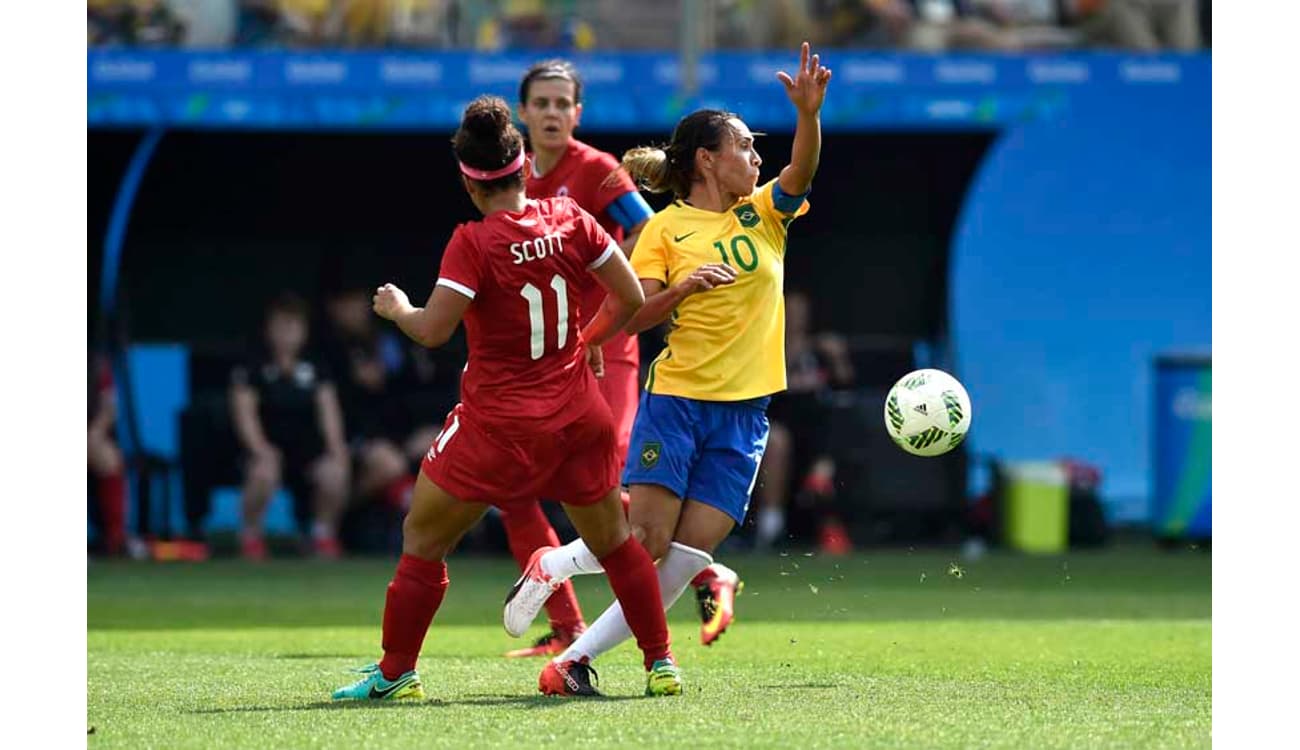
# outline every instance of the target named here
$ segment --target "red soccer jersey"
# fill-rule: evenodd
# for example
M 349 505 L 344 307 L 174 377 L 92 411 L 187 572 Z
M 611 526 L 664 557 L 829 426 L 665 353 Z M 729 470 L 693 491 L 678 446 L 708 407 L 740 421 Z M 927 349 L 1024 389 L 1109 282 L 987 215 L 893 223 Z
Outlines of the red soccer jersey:
M 636 191 L 636 186 L 615 157 L 572 138 L 569 148 L 556 164 L 543 177 L 530 173 L 527 179 L 526 192 L 531 197 L 568 196 L 593 215 L 610 236 L 620 243 L 624 237 L 624 229 L 606 210 L 610 203 L 627 193 Z M 607 360 L 638 362 L 637 338 L 620 332 L 602 347 Z M 593 278 L 588 278 L 580 289 L 584 323 L 588 322 L 595 314 L 606 295 L 604 288 Z M 612 173 L 616 177 L 607 183 Z
M 551 431 L 560 428 L 573 419 L 572 405 L 597 394 L 596 380 L 585 361 L 580 322 L 588 317 L 575 291 L 587 283 L 592 271 L 620 249 L 605 230 L 571 199 L 560 197 L 528 201 L 522 213 L 498 212 L 456 228 L 443 255 L 438 282 L 473 299 L 464 316 L 469 354 L 461 382 L 461 401 L 469 415 L 513 432 Z

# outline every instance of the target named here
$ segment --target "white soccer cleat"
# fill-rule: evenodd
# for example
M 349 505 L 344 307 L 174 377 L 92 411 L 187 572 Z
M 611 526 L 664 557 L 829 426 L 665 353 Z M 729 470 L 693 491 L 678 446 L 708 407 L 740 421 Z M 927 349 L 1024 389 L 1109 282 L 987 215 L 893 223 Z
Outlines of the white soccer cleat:
M 524 571 L 505 599 L 503 616 L 504 628 L 513 637 L 520 637 L 528 630 L 551 595 L 562 585 L 564 581 L 554 579 L 542 570 L 541 557 L 556 547 L 546 546 L 538 549 L 532 554 Z

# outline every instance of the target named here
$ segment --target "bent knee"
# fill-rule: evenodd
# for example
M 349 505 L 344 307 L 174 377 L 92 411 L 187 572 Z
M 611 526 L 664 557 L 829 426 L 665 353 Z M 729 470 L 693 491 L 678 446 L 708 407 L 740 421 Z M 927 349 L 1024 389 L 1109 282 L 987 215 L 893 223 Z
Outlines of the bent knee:
M 375 440 L 368 445 L 363 455 L 363 464 L 365 473 L 373 477 L 384 479 L 391 479 L 405 474 L 407 470 L 407 462 L 399 449 L 392 442 L 385 440 Z
M 350 468 L 346 460 L 328 456 L 319 460 L 314 470 L 314 479 L 318 486 L 331 489 L 345 488 L 349 480 Z
M 270 458 L 254 458 L 249 461 L 247 475 L 248 482 L 256 485 L 272 487 L 279 485 L 281 481 L 281 468 L 278 461 Z

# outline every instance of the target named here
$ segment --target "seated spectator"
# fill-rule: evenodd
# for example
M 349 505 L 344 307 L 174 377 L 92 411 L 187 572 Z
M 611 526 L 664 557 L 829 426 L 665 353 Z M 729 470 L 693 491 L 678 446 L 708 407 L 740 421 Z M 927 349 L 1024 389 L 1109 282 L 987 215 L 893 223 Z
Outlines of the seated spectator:
M 1026 50 L 1061 49 L 1078 46 L 1081 40 L 1077 32 L 1065 27 L 1070 18 L 1067 3 L 1063 0 L 970 0 L 970 8 L 977 17 L 985 19 L 998 27 L 1011 37 L 1011 47 Z
M 270 46 L 278 43 L 282 32 L 278 0 L 238 0 L 234 45 L 241 47 L 257 47 Z
M 128 9 L 126 20 L 130 45 L 137 47 L 178 47 L 185 41 L 185 25 L 173 9 L 162 0 L 133 0 Z
M 351 287 L 330 295 L 327 305 L 330 327 L 326 337 L 326 350 L 330 368 L 336 375 L 357 472 L 357 489 L 360 496 L 377 498 L 392 507 L 405 510 L 418 466 L 457 399 L 459 375 L 465 359 L 434 358 L 434 352 L 416 345 L 392 327 L 380 325 L 380 319 L 371 311 L 371 290 Z
M 338 526 L 347 501 L 350 468 L 344 436 L 343 419 L 334 384 L 321 362 L 303 356 L 309 329 L 307 305 L 300 298 L 286 293 L 270 303 L 265 320 L 263 352 L 231 373 L 231 403 L 233 422 L 239 443 L 246 453 L 241 550 L 247 559 L 264 559 L 267 553 L 263 535 L 263 519 L 270 497 L 283 482 L 294 496 L 295 516 L 301 528 L 310 524 L 311 545 L 317 557 L 339 557 Z
M 94 47 L 117 46 L 129 44 L 130 40 L 127 20 L 130 9 L 128 0 L 88 0 L 88 45 Z
M 88 470 L 95 484 L 96 507 L 102 553 L 112 556 L 122 555 L 127 551 L 126 512 L 126 478 L 124 457 L 113 435 L 116 422 L 117 407 L 116 394 L 110 365 L 107 358 L 91 354 L 90 359 L 88 437 Z
M 458 35 L 461 9 L 459 0 L 394 0 L 395 4 L 390 31 L 390 44 L 408 48 L 453 47 L 458 46 Z
M 1077 9 L 1082 19 L 1081 28 L 1088 41 L 1095 46 L 1148 51 L 1167 49 L 1190 51 L 1199 48 L 1201 44 L 1199 10 L 1196 0 L 1076 0 Z
M 498 13 L 485 18 L 479 23 L 476 36 L 476 48 L 482 51 L 499 51 L 505 49 L 550 49 L 589 50 L 596 46 L 596 31 L 589 22 L 563 8 L 549 8 L 545 0 L 503 0 Z
M 397 4 L 396 0 L 336 0 L 336 10 L 340 14 L 341 26 L 341 42 L 347 47 L 374 48 L 381 48 L 387 45 L 390 37 L 392 21 Z
M 911 4 L 906 0 L 811 0 L 811 12 L 821 29 L 824 42 L 835 47 L 894 47 L 904 45 L 914 25 L 915 18 Z
M 279 35 L 282 41 L 290 46 L 316 48 L 326 46 L 334 41 L 339 23 L 338 7 L 334 5 L 333 0 L 279 0 Z
M 864 47 L 896 47 L 935 51 L 954 49 L 971 49 L 1008 51 L 1030 48 L 1071 46 L 1075 41 L 1074 35 L 1060 27 L 1058 0 L 813 0 L 811 7 L 833 46 Z
M 916 22 L 909 31 L 906 44 L 910 48 L 931 51 L 941 51 L 949 49 L 1015 51 L 1021 48 L 1019 37 L 1005 26 L 1006 18 L 1001 4 L 988 0 L 980 4 L 973 0 L 911 0 L 912 10 Z
M 843 337 L 833 333 L 812 334 L 808 296 L 796 291 L 788 291 L 786 295 L 786 334 L 787 390 L 772 396 L 768 411 L 770 430 L 767 448 L 761 466 L 762 479 L 757 487 L 756 542 L 760 549 L 769 548 L 784 532 L 787 525 L 796 526 L 790 512 L 797 510 L 805 517 L 798 521 L 814 521 L 823 550 L 832 553 L 847 553 L 851 546 L 841 521 L 834 512 L 835 464 L 825 440 L 829 415 L 827 397 L 832 389 L 850 387 L 855 376 Z M 792 507 L 790 500 L 791 479 L 797 480 L 799 489 Z

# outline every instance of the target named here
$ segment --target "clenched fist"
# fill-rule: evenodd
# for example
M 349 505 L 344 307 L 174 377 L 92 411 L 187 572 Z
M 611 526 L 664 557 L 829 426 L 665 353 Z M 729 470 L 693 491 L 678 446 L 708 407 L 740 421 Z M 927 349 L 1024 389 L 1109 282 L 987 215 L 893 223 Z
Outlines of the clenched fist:
M 372 300 L 373 308 L 376 313 L 387 320 L 393 321 L 404 311 L 410 308 L 410 302 L 405 292 L 393 284 L 387 283 L 377 288 Z

